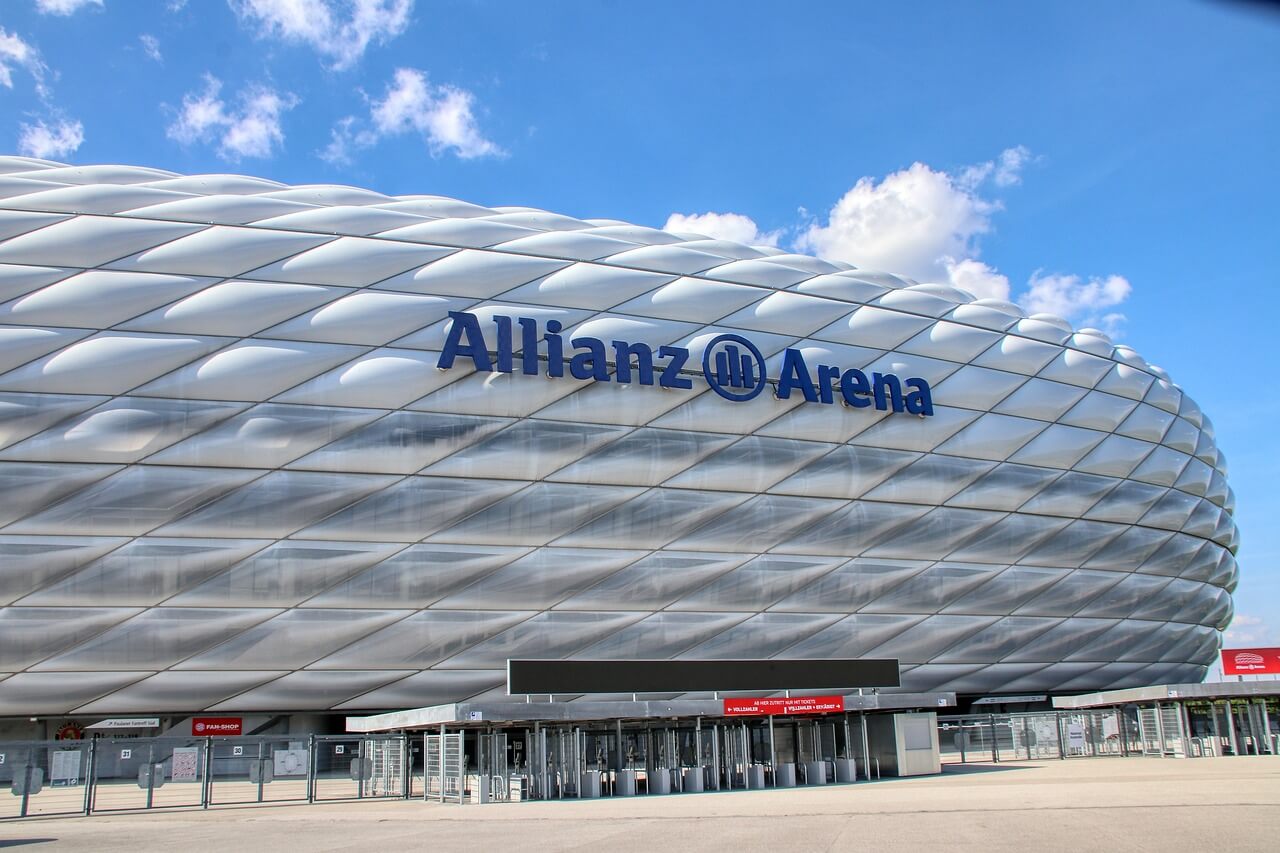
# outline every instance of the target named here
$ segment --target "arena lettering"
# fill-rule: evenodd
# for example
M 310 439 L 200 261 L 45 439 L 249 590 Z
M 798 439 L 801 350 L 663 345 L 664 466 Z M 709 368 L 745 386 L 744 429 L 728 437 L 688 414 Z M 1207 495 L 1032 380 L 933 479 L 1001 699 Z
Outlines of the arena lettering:
M 547 320 L 541 334 L 536 319 L 493 315 L 492 339 L 486 335 L 479 317 L 469 312 L 449 312 L 451 323 L 436 367 L 449 370 L 461 359 L 469 359 L 477 371 L 511 373 L 558 378 L 568 375 L 578 379 L 688 389 L 694 385 L 684 373 L 691 354 L 687 348 L 669 345 L 654 347 L 642 342 L 606 341 L 590 336 L 577 336 L 565 341 L 559 320 Z M 730 401 L 741 402 L 757 397 L 771 380 L 776 383 L 775 397 L 783 400 L 798 392 L 807 403 L 832 404 L 838 400 L 846 406 L 931 416 L 934 412 L 930 387 L 922 377 L 900 379 L 897 375 L 819 364 L 812 371 L 800 349 L 786 348 L 776 381 L 768 377 L 764 357 L 750 341 L 736 334 L 721 334 L 703 349 L 702 374 L 711 390 Z M 517 327 L 520 345 L 518 354 L 515 345 Z

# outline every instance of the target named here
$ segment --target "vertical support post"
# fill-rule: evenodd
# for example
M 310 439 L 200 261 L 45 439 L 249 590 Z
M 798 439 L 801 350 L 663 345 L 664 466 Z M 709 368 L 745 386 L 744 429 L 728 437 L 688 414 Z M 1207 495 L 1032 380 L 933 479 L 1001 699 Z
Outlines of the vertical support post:
M 154 742 L 148 744 L 148 765 L 147 778 L 148 780 L 146 802 L 146 808 L 149 809 L 153 808 L 155 766 L 154 759 Z
M 1192 729 L 1190 722 L 1188 709 L 1185 702 L 1179 700 L 1178 704 L 1179 712 L 1179 723 L 1183 734 L 1182 741 L 1183 756 L 1188 758 L 1192 757 L 1191 749 Z
M 1066 743 L 1063 734 L 1063 712 L 1055 712 L 1055 724 L 1058 746 L 1058 752 L 1060 760 L 1066 760 L 1067 756 Z
M 1157 738 L 1159 743 L 1161 758 L 1166 757 L 1166 749 L 1167 745 L 1162 716 L 1163 708 L 1160 702 L 1156 701 L 1154 703 Z
M 991 745 L 992 759 L 993 763 L 998 763 L 1000 759 L 999 756 L 997 733 L 994 714 L 988 714 L 989 733 L 991 738 Z
M 34 774 L 36 760 L 35 751 L 35 747 L 29 747 L 27 751 L 27 761 L 22 771 L 24 775 L 23 791 L 20 806 L 19 817 L 26 817 L 28 813 L 30 791 Z
M 257 769 L 257 774 L 258 778 L 257 789 L 257 802 L 261 803 L 264 799 L 264 780 L 265 758 L 264 754 L 266 745 L 264 740 L 258 740 Z
M 770 766 L 770 770 L 774 787 L 778 787 L 776 751 L 774 736 L 774 719 L 773 715 L 768 715 L 768 731 Z
M 202 791 L 201 802 L 202 808 L 207 809 L 212 802 L 213 786 L 213 773 L 214 743 L 212 737 L 205 737 L 202 781 Z
M 1213 738 L 1214 740 L 1214 757 L 1219 757 L 1222 752 L 1222 743 L 1217 701 L 1212 699 L 1209 704 Z
M 713 735 L 712 740 L 712 755 L 714 770 L 713 774 L 714 780 L 714 790 L 721 790 L 721 762 L 719 738 L 719 724 L 713 724 L 712 731 Z
M 1224 699 L 1225 714 L 1228 728 L 1228 734 L 1233 756 L 1240 756 L 1240 743 L 1237 735 L 1234 717 L 1231 704 L 1230 699 Z
M 958 738 L 962 764 L 967 763 L 967 748 L 968 732 L 965 726 L 965 722 L 962 717 L 958 722 Z
M 750 767 L 751 763 L 750 744 L 750 740 L 747 725 L 744 720 L 741 725 L 742 754 L 743 758 L 743 785 L 744 789 L 750 789 Z
M 88 744 L 85 777 L 85 786 L 82 811 L 86 817 L 91 813 L 92 803 L 92 792 L 96 770 L 96 737 L 90 739 Z
M 1262 734 L 1268 753 L 1274 756 L 1276 753 L 1276 746 L 1271 734 L 1271 726 L 1269 710 L 1266 703 L 1266 699 L 1258 699 L 1257 702 L 1263 728 Z
M 706 771 L 702 762 L 703 760 L 701 727 L 702 723 L 701 716 L 695 718 L 694 742 L 695 752 L 695 765 L 699 768 L 705 788 L 706 776 Z
M 411 799 L 412 773 L 412 754 L 410 744 L 410 736 L 408 732 L 401 732 L 400 737 L 401 763 L 402 771 L 401 780 L 403 799 Z
M 446 751 L 446 745 L 447 741 L 446 737 L 447 729 L 446 724 L 442 723 L 440 727 L 440 741 L 439 746 L 440 768 L 439 802 L 444 803 L 445 799 L 447 758 Z
M 870 781 L 870 762 L 871 758 L 869 748 L 869 739 L 866 721 L 866 716 L 865 712 L 860 712 L 861 734 L 864 762 L 864 769 L 867 781 Z
M 1028 731 L 1028 724 L 1027 719 L 1024 715 L 1021 719 L 1022 727 L 1022 735 L 1026 757 L 1027 761 L 1032 759 L 1031 750 L 1031 746 Z
M 357 777 L 357 799 L 361 799 L 364 797 L 365 785 L 365 769 L 368 758 L 368 751 L 369 741 L 367 739 L 358 740 L 356 749 Z
M 315 734 L 311 734 L 308 739 L 308 760 L 306 786 L 307 803 L 313 803 L 315 798 L 316 779 L 318 764 L 318 746 Z

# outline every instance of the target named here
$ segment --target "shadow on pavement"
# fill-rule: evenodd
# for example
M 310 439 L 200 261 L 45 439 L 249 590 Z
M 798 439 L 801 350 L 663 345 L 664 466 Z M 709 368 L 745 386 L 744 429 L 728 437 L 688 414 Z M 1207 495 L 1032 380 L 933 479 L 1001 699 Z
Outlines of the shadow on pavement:
M 1005 763 L 998 764 L 994 763 L 972 763 L 970 764 L 946 764 L 942 766 L 943 775 L 965 775 L 1020 770 L 1034 769 L 1034 765 Z

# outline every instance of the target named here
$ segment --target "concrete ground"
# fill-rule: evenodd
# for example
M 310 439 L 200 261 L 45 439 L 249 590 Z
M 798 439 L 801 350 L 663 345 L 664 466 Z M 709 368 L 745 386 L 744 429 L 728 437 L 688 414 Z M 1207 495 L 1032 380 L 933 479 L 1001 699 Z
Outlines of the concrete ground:
M 717 793 L 579 801 L 458 806 L 398 800 L 309 805 L 234 807 L 0 822 L 0 849 L 138 851 L 181 848 L 208 851 L 399 849 L 559 851 L 750 850 L 799 851 L 868 848 L 876 851 L 1181 850 L 1280 850 L 1280 757 L 1240 757 L 1220 759 L 1105 758 L 950 767 L 942 776 L 818 788 Z

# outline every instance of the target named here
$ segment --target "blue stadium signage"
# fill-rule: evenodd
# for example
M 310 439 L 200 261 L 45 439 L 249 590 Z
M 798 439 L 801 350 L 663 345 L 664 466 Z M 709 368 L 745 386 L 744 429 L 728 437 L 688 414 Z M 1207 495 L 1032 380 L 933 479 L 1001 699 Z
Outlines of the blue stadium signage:
M 491 339 L 486 333 L 478 316 L 468 312 L 449 312 L 451 323 L 436 367 L 450 370 L 458 359 L 469 359 L 477 371 L 511 373 L 558 378 L 568 375 L 578 379 L 688 389 L 694 386 L 688 348 L 664 344 L 655 349 L 647 344 L 580 336 L 564 341 L 561 322 L 548 319 L 541 329 L 534 318 L 493 315 Z M 795 392 L 807 402 L 832 404 L 838 400 L 847 406 L 928 416 L 934 413 L 930 387 L 922 377 L 903 378 L 891 374 L 820 364 L 811 369 L 800 349 L 788 348 L 783 352 L 777 376 L 770 378 L 762 352 L 746 338 L 735 334 L 719 334 L 702 350 L 701 377 L 714 392 L 728 401 L 746 402 L 760 395 L 768 384 L 774 384 L 776 399 L 789 399 Z

